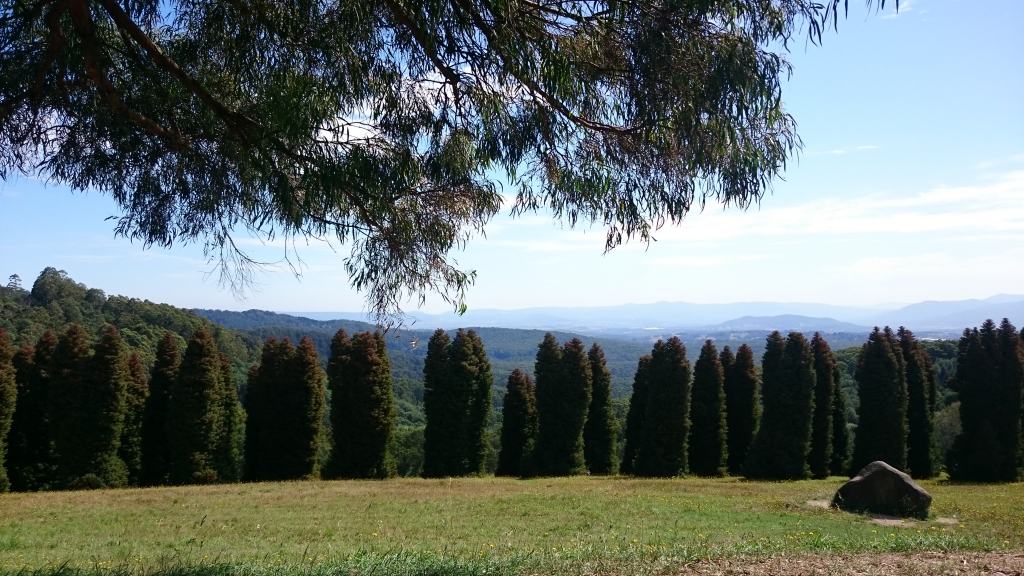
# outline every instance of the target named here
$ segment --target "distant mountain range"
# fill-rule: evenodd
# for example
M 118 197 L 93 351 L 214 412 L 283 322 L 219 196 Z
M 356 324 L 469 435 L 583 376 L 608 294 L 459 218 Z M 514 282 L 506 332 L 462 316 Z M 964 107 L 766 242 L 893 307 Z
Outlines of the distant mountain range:
M 865 332 L 874 326 L 906 326 L 916 331 L 951 336 L 991 318 L 997 321 L 1006 317 L 1018 324 L 1024 323 L 1024 295 L 1001 294 L 989 298 L 952 301 L 927 301 L 892 309 L 871 308 L 809 303 L 744 302 L 738 303 L 706 304 L 679 302 L 665 302 L 598 307 L 529 308 L 516 310 L 472 309 L 462 316 L 451 313 L 433 314 L 414 312 L 409 314 L 409 328 L 426 330 L 472 326 L 554 330 L 637 339 L 672 333 L 779 330 L 821 331 L 830 333 Z M 360 313 L 328 312 L 295 312 L 294 314 L 321 320 L 338 319 L 362 320 L 366 317 Z

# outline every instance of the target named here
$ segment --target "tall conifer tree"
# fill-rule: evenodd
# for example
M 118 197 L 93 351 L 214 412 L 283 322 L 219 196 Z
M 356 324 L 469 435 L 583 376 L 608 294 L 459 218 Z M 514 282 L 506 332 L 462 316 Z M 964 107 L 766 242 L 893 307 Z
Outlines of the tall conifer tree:
M 1024 356 L 1018 331 L 1005 317 L 1000 324 L 998 331 L 998 379 L 996 384 L 997 408 L 995 415 L 997 433 L 1000 439 L 1001 448 L 999 477 L 1002 481 L 1012 482 L 1019 480 L 1024 472 L 1024 437 L 1022 437 L 1022 415 L 1024 415 Z
M 133 353 L 128 358 L 128 370 L 129 378 L 125 398 L 125 416 L 119 446 L 119 456 L 126 466 L 128 484 L 135 486 L 140 485 L 142 481 L 142 431 L 145 409 L 149 393 L 148 376 L 140 358 L 137 354 Z
M 49 401 L 51 416 L 51 431 L 55 452 L 55 470 L 54 487 L 64 488 L 87 472 L 89 468 L 87 438 L 80 433 L 88 424 L 82 407 L 85 403 L 83 397 L 88 385 L 84 377 L 90 372 L 91 345 L 88 335 L 80 325 L 71 323 L 60 337 L 54 355 L 49 391 Z
M 0 493 L 10 490 L 10 483 L 7 471 L 8 438 L 16 408 L 17 394 L 16 372 L 13 360 L 15 355 L 15 349 L 5 330 L 0 329 Z
M 340 477 L 353 478 L 385 478 L 393 476 L 396 470 L 392 450 L 395 419 L 390 367 L 385 341 L 380 333 L 363 332 L 355 335 L 348 346 L 349 354 L 343 370 L 331 373 L 331 379 L 340 377 L 336 384 L 332 379 L 331 388 L 335 392 L 332 398 L 333 421 L 337 425 L 333 456 L 335 473 Z
M 761 413 L 760 380 L 757 370 L 752 349 L 746 344 L 742 344 L 738 350 L 735 357 L 724 370 L 724 386 L 726 397 L 728 468 L 730 474 L 738 475 L 742 473 L 749 449 L 759 425 Z M 723 357 L 729 359 L 724 350 Z
M 428 478 L 457 475 L 456 454 L 454 448 L 460 441 L 458 426 L 460 420 L 458 416 L 457 403 L 452 400 L 452 390 L 449 378 L 449 352 L 450 338 L 444 330 L 438 329 L 433 334 L 428 343 L 424 369 L 424 410 L 426 421 L 424 432 L 424 453 L 423 476 Z
M 89 372 L 84 381 L 88 388 L 80 398 L 80 408 L 83 412 L 81 423 L 85 452 L 82 456 L 83 468 L 78 472 L 79 476 L 94 474 L 108 487 L 124 486 L 128 480 L 128 469 L 119 456 L 120 442 L 124 426 L 127 405 L 126 400 L 131 383 L 127 353 L 119 332 L 114 326 L 107 325 L 102 332 L 100 340 L 96 343 Z
M 838 365 L 833 368 L 833 378 L 835 389 L 835 396 L 833 404 L 832 421 L 833 428 L 832 437 L 832 453 L 830 461 L 830 474 L 835 476 L 846 475 L 849 470 L 851 443 L 850 433 L 847 423 L 847 401 L 845 392 L 840 385 L 841 375 Z
M 814 358 L 810 345 L 800 332 L 791 332 L 784 342 L 780 333 L 774 331 L 768 338 L 763 363 L 764 412 L 757 435 L 750 449 L 745 474 L 752 478 L 783 479 L 797 479 L 809 477 L 810 472 L 807 459 L 810 450 L 812 417 L 815 385 Z
M 855 376 L 858 384 L 860 403 L 851 472 L 855 473 L 872 461 L 881 460 L 899 469 L 906 469 L 907 412 L 907 391 L 905 375 L 905 365 L 899 345 L 890 329 L 879 330 L 877 326 L 861 349 Z
M 811 446 L 808 459 L 811 476 L 815 478 L 825 478 L 829 475 L 832 458 L 834 429 L 832 421 L 834 408 L 836 383 L 834 379 L 836 364 L 834 355 L 828 343 L 820 333 L 816 332 L 812 339 L 811 345 L 814 357 L 814 369 L 816 379 L 813 398 L 814 404 L 812 419 Z
M 636 457 L 643 438 L 644 421 L 646 416 L 649 388 L 651 356 L 645 355 L 639 359 L 634 379 L 627 416 L 624 437 L 624 448 L 620 471 L 624 474 L 635 474 Z
M 529 375 L 519 369 L 515 369 L 509 376 L 503 403 L 503 413 L 501 435 L 501 446 L 496 473 L 499 476 L 530 476 L 533 466 L 531 459 L 537 432 L 537 416 L 535 390 L 533 382 Z
M 727 466 L 727 435 L 726 402 L 724 387 L 724 375 L 718 352 L 712 340 L 706 340 L 694 367 L 694 373 L 691 408 L 691 430 L 689 442 L 689 463 L 690 471 L 701 476 L 721 476 L 725 474 Z
M 200 328 L 191 336 L 180 365 L 178 376 L 171 387 L 167 418 L 170 461 L 170 482 L 177 484 L 209 483 L 218 481 L 214 458 L 223 425 L 220 398 L 222 375 L 220 361 L 220 355 L 211 333 L 206 328 Z
M 936 378 L 929 357 L 921 347 L 913 333 L 904 327 L 900 327 L 897 333 L 899 346 L 904 360 L 907 392 L 907 467 L 914 478 L 931 478 L 937 473 L 933 459 L 933 419 L 931 393 L 935 385 L 931 380 Z
M 611 374 L 607 366 L 603 349 L 595 342 L 588 352 L 592 381 L 592 393 L 584 433 L 584 453 L 587 467 L 591 475 L 603 475 L 614 474 L 618 469 L 616 439 L 618 425 L 611 404 Z
M 487 435 L 488 422 L 491 416 L 493 377 L 490 363 L 482 341 L 475 331 L 468 330 L 465 337 L 468 341 L 474 369 L 465 374 L 470 380 L 464 441 L 466 466 L 465 473 L 477 475 L 483 473 L 490 444 Z M 458 374 L 458 370 L 453 370 L 454 374 Z
M 46 330 L 33 348 L 24 348 L 15 355 L 18 384 L 18 397 L 10 437 L 10 447 L 8 455 L 8 467 L 13 489 L 18 491 L 45 490 L 55 486 L 56 460 L 51 429 L 50 394 L 50 382 L 54 367 L 54 357 L 58 343 L 56 335 L 52 331 Z
M 149 385 L 150 393 L 145 408 L 142 437 L 142 457 L 143 465 L 142 484 L 147 485 L 163 485 L 170 482 L 170 467 L 171 461 L 169 433 L 170 429 L 169 412 L 171 391 L 176 385 L 181 362 L 181 350 L 178 337 L 167 330 L 157 346 L 156 357 L 150 374 Z
M 290 455 L 287 468 L 297 477 L 315 477 L 319 475 L 322 462 L 319 461 L 320 448 L 325 439 L 325 432 L 323 427 L 326 410 L 326 394 L 325 377 L 315 345 L 310 338 L 305 337 L 300 340 L 292 364 L 293 382 L 289 405 L 294 420 L 290 427 L 292 448 L 286 452 Z
M 546 333 L 538 348 L 534 369 L 534 379 L 536 390 L 538 418 L 538 436 L 535 452 L 538 474 L 552 475 L 553 462 L 558 460 L 564 424 L 564 414 L 568 409 L 562 393 L 563 379 L 562 349 L 554 335 Z
M 688 471 L 688 441 L 690 425 L 691 369 L 686 357 L 686 349 L 679 337 L 673 337 L 666 341 L 658 341 L 652 350 L 649 373 L 648 396 L 643 425 L 643 437 L 638 448 L 634 470 L 637 475 L 655 477 L 667 477 L 683 475 Z
M 289 339 L 268 338 L 264 343 L 259 364 L 250 371 L 247 390 L 246 467 L 246 476 L 252 480 L 275 480 L 300 478 L 304 476 L 287 463 L 293 456 L 289 453 L 297 447 L 291 443 L 294 438 L 298 407 L 293 396 L 297 377 L 294 373 L 296 349 Z
M 244 476 L 244 456 L 246 425 L 246 414 L 241 404 L 228 357 L 221 352 L 220 357 L 221 390 L 219 396 L 222 421 L 222 428 L 214 456 L 214 466 L 220 482 L 239 482 Z

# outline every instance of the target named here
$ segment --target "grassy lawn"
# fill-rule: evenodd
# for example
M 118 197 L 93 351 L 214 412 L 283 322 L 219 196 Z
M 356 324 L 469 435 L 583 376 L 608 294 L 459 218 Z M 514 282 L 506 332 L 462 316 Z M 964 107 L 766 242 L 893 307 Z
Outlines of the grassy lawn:
M 81 492 L 0 495 L 0 572 L 71 567 L 100 571 L 223 573 L 524 574 L 611 574 L 671 572 L 683 564 L 739 556 L 767 557 L 783 555 L 1024 550 L 1024 484 L 975 486 L 923 483 L 935 498 L 930 520 L 895 526 L 880 525 L 867 518 L 807 505 L 808 501 L 829 499 L 842 480 L 769 483 L 724 479 L 644 480 L 582 477 L 522 481 L 490 478 L 445 480 L 404 479 L 381 482 L 299 482 Z

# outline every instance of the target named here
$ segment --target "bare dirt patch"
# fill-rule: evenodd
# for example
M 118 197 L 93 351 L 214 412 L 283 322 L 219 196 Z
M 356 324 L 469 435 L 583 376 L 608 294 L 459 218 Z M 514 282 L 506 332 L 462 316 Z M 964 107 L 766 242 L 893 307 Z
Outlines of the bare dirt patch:
M 809 507 L 825 509 L 830 509 L 831 505 L 830 501 L 826 500 L 809 500 L 805 502 Z
M 952 576 L 1024 576 L 1024 552 L 995 552 L 991 553 L 928 553 L 906 554 L 868 554 L 824 556 L 783 556 L 764 559 L 737 558 L 718 561 L 704 562 L 689 566 L 681 572 L 680 576 L 893 576 L 947 575 Z

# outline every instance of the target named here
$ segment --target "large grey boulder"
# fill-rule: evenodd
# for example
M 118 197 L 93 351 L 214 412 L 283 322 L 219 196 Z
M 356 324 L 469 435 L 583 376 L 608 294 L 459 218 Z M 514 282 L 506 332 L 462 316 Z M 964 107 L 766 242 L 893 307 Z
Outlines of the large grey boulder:
M 833 497 L 832 506 L 851 512 L 869 512 L 904 517 L 926 518 L 932 499 L 931 495 L 912 480 L 910 476 L 882 461 L 875 461 L 864 467 L 857 475 L 839 488 Z

